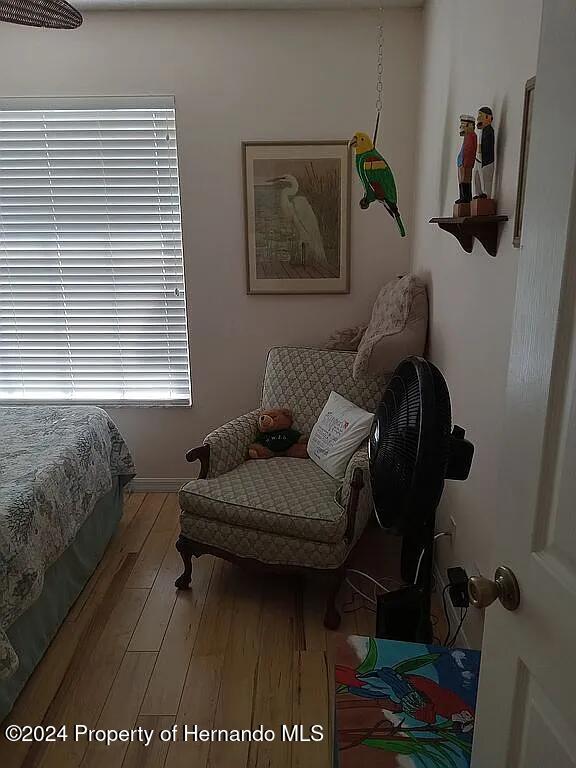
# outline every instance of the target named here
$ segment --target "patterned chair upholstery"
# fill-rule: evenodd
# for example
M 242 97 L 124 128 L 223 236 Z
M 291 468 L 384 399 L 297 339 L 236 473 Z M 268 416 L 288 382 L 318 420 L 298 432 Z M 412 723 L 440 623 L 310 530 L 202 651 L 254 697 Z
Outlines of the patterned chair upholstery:
M 310 460 L 279 457 L 263 461 L 246 461 L 248 446 L 256 437 L 258 410 L 254 410 L 217 429 L 206 437 L 202 446 L 189 452 L 186 458 L 201 461 L 200 477 L 183 486 L 179 495 L 181 510 L 181 535 L 177 544 L 185 565 L 185 571 L 175 584 L 182 589 L 190 585 L 191 557 L 210 552 L 228 559 L 263 565 L 279 570 L 311 569 L 335 574 L 333 593 L 337 593 L 346 560 L 365 527 L 372 511 L 366 443 L 360 447 L 350 460 L 343 482 L 336 481 Z M 269 351 L 262 391 L 261 408 L 288 407 L 293 411 L 295 428 L 309 435 L 332 389 L 372 413 L 380 400 L 386 383 L 384 379 L 372 377 L 353 380 L 354 352 L 288 347 L 277 347 Z M 340 621 L 333 600 L 329 600 L 326 623 L 335 626 Z

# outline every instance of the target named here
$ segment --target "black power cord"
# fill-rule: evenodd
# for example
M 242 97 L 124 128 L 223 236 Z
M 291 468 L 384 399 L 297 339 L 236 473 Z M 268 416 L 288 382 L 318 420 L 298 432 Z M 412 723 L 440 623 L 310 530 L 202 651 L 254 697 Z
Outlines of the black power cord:
M 443 588 L 442 595 L 442 601 L 443 607 L 446 623 L 448 628 L 447 633 L 442 645 L 446 646 L 451 634 L 451 628 L 450 619 L 447 608 L 446 599 L 446 593 L 450 588 L 450 583 Z
M 468 607 L 461 609 L 459 625 L 455 631 L 453 636 L 449 642 L 448 641 L 447 647 L 452 648 L 454 647 L 457 638 L 462 627 L 468 611 Z

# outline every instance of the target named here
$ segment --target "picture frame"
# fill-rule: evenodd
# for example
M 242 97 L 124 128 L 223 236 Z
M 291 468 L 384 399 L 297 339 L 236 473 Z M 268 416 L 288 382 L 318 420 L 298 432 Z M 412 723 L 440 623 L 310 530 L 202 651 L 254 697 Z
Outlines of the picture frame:
M 330 294 L 350 292 L 350 214 L 351 154 L 347 140 L 321 141 L 248 141 L 242 143 L 245 211 L 247 294 Z
M 527 167 L 531 134 L 531 127 L 535 88 L 536 78 L 532 77 L 526 82 L 524 96 L 521 142 L 518 175 L 515 213 L 513 235 L 513 246 L 519 248 L 521 244 L 521 239 L 525 193 Z

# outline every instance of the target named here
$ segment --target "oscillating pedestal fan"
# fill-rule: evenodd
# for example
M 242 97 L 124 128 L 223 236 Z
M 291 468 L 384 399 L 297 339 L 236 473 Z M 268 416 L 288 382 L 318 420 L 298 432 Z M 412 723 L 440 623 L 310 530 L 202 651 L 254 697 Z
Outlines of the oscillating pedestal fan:
M 430 620 L 430 605 L 436 509 L 442 495 L 445 479 L 464 480 L 468 477 L 474 450 L 462 428 L 451 424 L 451 405 L 447 385 L 440 371 L 431 363 L 419 357 L 408 357 L 397 367 L 377 408 L 369 440 L 370 473 L 375 514 L 382 527 L 393 529 L 403 536 L 401 569 L 403 580 L 413 585 L 381 596 L 378 601 L 377 636 L 428 643 L 432 642 L 432 628 Z

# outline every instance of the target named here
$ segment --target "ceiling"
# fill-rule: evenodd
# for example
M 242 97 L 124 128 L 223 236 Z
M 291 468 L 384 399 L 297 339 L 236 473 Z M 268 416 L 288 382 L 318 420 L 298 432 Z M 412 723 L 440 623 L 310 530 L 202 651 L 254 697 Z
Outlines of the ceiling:
M 183 9 L 210 10 L 227 10 L 231 9 L 262 10 L 304 9 L 314 10 L 333 9 L 387 8 L 397 8 L 420 7 L 424 5 L 425 0 L 75 0 L 71 1 L 79 10 L 123 10 L 146 9 L 162 10 Z

